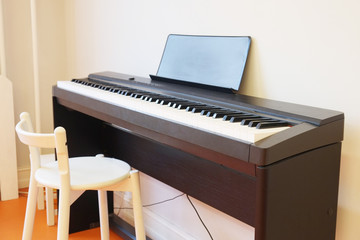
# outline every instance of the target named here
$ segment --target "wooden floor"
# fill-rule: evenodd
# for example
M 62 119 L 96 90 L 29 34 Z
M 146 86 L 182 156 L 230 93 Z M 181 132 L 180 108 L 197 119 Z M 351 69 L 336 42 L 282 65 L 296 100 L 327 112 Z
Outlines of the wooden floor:
M 0 201 L 0 239 L 9 240 L 21 240 L 26 206 L 26 195 L 20 193 L 20 197 L 18 199 L 5 201 Z M 57 225 L 49 227 L 46 223 L 46 210 L 37 210 L 36 214 L 35 221 L 33 236 L 33 240 L 56 240 Z M 95 228 L 93 229 L 71 234 L 69 236 L 69 240 L 96 240 L 100 239 L 100 228 Z M 123 240 L 121 238 L 111 231 L 110 232 L 110 240 Z

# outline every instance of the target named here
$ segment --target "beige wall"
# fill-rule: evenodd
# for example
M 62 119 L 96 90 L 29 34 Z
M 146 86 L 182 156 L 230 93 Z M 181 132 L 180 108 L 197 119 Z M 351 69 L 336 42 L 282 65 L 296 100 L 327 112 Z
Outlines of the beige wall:
M 360 14 L 360 2 L 355 0 L 305 0 L 301 1 L 269 0 L 248 1 L 244 0 L 176 0 L 172 1 L 158 0 L 149 1 L 141 0 L 79 0 L 53 1 L 39 0 L 39 32 L 41 76 L 42 87 L 41 124 L 44 129 L 50 129 L 49 119 L 51 115 L 50 96 L 50 86 L 60 79 L 74 77 L 83 77 L 92 72 L 110 70 L 144 76 L 156 72 L 166 37 L 170 33 L 221 35 L 250 35 L 253 40 L 246 73 L 241 92 L 246 94 L 297 103 L 339 110 L 345 112 L 346 122 L 342 158 L 337 232 L 337 240 L 356 240 L 360 235 L 360 193 L 359 189 L 360 177 L 360 150 L 358 146 L 360 133 L 360 116 L 358 112 L 360 79 Z M 4 0 L 7 19 L 7 50 L 9 54 L 8 73 L 14 84 L 16 116 L 20 111 L 26 110 L 34 113 L 34 101 L 32 80 L 29 8 L 27 0 L 20 1 Z M 195 236 L 205 236 L 196 229 L 190 228 Z M 24 165 L 20 148 L 18 152 L 20 166 Z M 212 226 L 216 220 L 204 219 Z M 205 216 L 213 210 L 207 208 Z M 187 227 L 185 219 L 181 224 Z
M 66 78 L 66 65 L 65 36 L 64 5 L 64 1 L 57 1 L 37 0 L 36 3 L 38 38 L 38 46 L 40 97 L 39 107 L 36 108 L 34 92 L 34 80 L 31 21 L 30 0 L 3 0 L 5 35 L 5 39 L 7 62 L 7 72 L 8 78 L 13 82 L 15 113 L 15 121 L 18 121 L 20 112 L 29 111 L 32 116 L 34 126 L 36 125 L 35 112 L 40 110 L 40 120 L 41 130 L 50 132 L 53 128 L 51 111 L 52 112 L 51 86 L 55 84 L 57 80 Z M 27 148 L 17 140 L 17 148 L 18 168 L 27 170 L 29 165 Z

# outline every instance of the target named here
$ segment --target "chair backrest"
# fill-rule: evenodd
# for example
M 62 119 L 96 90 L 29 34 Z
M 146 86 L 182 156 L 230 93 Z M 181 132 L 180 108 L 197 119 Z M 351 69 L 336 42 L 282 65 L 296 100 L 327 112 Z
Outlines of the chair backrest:
M 40 148 L 55 148 L 56 152 L 61 180 L 69 181 L 69 173 L 68 152 L 66 142 L 66 130 L 62 127 L 57 127 L 54 131 L 54 133 L 49 133 L 45 134 L 41 133 L 34 133 L 29 113 L 25 112 L 20 114 L 20 121 L 16 124 L 16 130 L 17 134 L 21 142 L 29 146 L 31 166 L 31 174 L 35 173 L 35 172 L 40 166 Z

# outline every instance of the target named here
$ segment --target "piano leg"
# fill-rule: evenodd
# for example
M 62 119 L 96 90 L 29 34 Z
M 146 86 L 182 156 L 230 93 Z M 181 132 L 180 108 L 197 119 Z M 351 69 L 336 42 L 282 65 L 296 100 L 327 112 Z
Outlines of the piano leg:
M 257 172 L 258 178 L 255 235 L 257 240 L 335 240 L 337 204 L 341 143 L 336 143 L 304 153 L 265 167 L 258 167 Z

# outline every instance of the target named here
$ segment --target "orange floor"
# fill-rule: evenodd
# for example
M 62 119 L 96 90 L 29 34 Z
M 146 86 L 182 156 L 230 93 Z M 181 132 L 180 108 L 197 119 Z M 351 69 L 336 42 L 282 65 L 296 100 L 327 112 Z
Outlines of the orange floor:
M 26 204 L 26 197 L 22 193 L 18 199 L 5 201 L 0 201 L 0 240 L 21 240 Z M 46 223 L 46 210 L 38 210 L 36 213 L 33 237 L 34 240 L 49 240 L 56 239 L 57 225 L 49 227 Z M 98 227 L 93 229 L 84 231 L 76 233 L 70 234 L 69 239 L 72 240 L 94 240 L 100 239 L 100 230 Z M 121 238 L 111 231 L 110 232 L 110 240 L 123 240 Z

